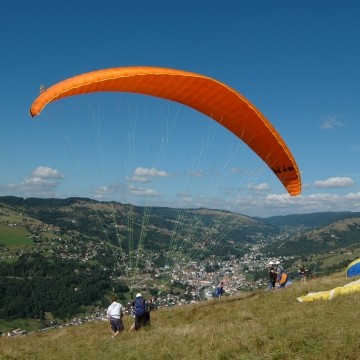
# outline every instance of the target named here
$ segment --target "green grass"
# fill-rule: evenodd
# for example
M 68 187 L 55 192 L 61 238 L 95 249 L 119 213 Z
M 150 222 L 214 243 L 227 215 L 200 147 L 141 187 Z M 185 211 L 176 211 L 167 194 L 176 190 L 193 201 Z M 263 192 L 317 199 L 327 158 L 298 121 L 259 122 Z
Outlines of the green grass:
M 296 298 L 313 291 L 328 290 L 351 281 L 340 273 L 333 276 L 315 279 L 303 284 L 297 282 L 289 288 L 272 292 L 258 291 L 195 305 L 174 307 L 170 309 L 161 309 L 152 313 L 152 327 L 138 332 L 126 332 L 112 340 L 107 322 L 93 323 L 50 331 L 46 333 L 36 333 L 18 338 L 0 338 L 0 359 L 110 359 L 114 358 L 129 359 L 184 359 L 233 359 L 312 360 L 359 359 L 360 349 L 358 319 L 360 315 L 360 294 L 344 295 L 327 302 L 299 303 Z M 124 320 L 127 329 L 132 324 L 132 317 L 126 316 Z
M 27 238 L 29 234 L 29 232 L 22 226 L 9 226 L 6 224 L 0 224 L 0 244 L 6 247 L 17 247 L 27 245 L 33 245 L 33 241 L 32 240 Z
M 40 321 L 33 319 L 18 319 L 11 321 L 6 321 L 2 319 L 0 319 L 0 329 L 1 331 L 10 330 L 18 328 L 29 331 L 29 332 L 34 330 L 32 329 L 38 329 L 40 326 Z

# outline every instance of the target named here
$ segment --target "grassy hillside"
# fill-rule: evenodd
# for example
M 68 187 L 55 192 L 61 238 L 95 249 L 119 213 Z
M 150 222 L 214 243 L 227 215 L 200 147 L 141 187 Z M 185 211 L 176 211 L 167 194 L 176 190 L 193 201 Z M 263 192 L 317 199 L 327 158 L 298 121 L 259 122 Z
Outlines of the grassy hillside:
M 29 238 L 30 234 L 24 225 L 28 223 L 36 223 L 37 221 L 33 219 L 22 216 L 19 212 L 4 208 L 0 208 L 0 247 L 12 248 L 14 250 L 26 247 L 26 246 L 33 247 L 33 241 Z
M 360 351 L 358 319 L 360 315 L 359 299 L 360 294 L 345 295 L 326 302 L 299 303 L 296 298 L 309 292 L 331 289 L 349 282 L 342 272 L 336 275 L 311 280 L 304 284 L 297 282 L 287 289 L 270 292 L 254 292 L 235 297 L 190 306 L 159 310 L 152 314 L 152 327 L 135 333 L 127 332 L 113 340 L 106 322 L 94 323 L 15 338 L 0 337 L 0 359 L 109 359 L 113 358 L 134 359 L 247 359 L 305 359 L 358 359 Z M 132 319 L 126 315 L 125 322 L 127 329 L 131 325 Z

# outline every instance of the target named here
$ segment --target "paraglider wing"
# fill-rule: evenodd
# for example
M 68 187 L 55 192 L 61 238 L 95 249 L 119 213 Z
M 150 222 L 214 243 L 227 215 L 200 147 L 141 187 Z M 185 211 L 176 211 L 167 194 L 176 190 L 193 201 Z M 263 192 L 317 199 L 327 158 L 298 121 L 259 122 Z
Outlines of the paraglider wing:
M 360 276 L 360 259 L 355 259 L 357 260 L 352 261 L 348 266 L 346 270 L 346 276 L 349 277 Z
M 320 300 L 331 300 L 340 295 L 345 295 L 360 292 L 360 280 L 356 280 L 356 281 L 351 282 L 340 287 L 337 287 L 327 291 L 322 291 L 313 293 L 309 293 L 306 295 L 302 296 L 296 299 L 300 302 L 310 302 Z
M 208 116 L 218 122 L 237 136 L 251 148 L 272 170 L 292 196 L 299 195 L 301 191 L 301 178 L 296 162 L 287 145 L 269 121 L 246 99 L 234 89 L 216 80 L 199 74 L 172 69 L 153 67 L 127 67 L 123 68 L 111 68 L 87 73 L 70 78 L 54 85 L 41 93 L 33 103 L 30 110 L 31 117 L 38 115 L 48 103 L 68 96 L 104 91 L 115 91 L 136 93 L 153 96 L 170 100 L 186 105 Z

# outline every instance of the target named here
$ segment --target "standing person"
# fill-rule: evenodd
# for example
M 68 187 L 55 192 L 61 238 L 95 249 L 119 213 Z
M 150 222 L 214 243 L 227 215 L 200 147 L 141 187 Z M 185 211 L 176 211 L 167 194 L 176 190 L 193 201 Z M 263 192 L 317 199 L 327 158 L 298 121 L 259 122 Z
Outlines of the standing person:
M 276 261 L 275 266 L 275 270 L 277 275 L 276 280 L 276 287 L 279 288 L 284 288 L 288 280 L 288 276 L 287 273 L 285 273 L 284 269 L 280 263 L 280 261 Z
M 305 265 L 301 265 L 299 266 L 298 275 L 299 277 L 301 282 L 306 282 L 306 270 L 304 266 Z
M 117 298 L 114 294 L 112 297 L 112 304 L 108 307 L 107 311 L 107 315 L 109 320 L 110 327 L 113 332 L 113 338 L 119 334 L 120 332 L 124 331 L 124 326 L 122 321 L 123 311 L 123 307 L 118 301 L 117 303 Z
M 269 282 L 268 290 L 273 290 L 275 287 L 277 278 L 277 274 L 275 270 L 274 263 L 271 261 L 270 261 L 268 266 L 268 270 Z
M 276 261 L 275 264 L 275 271 L 277 275 L 276 282 L 278 284 L 280 283 L 282 274 L 283 274 L 284 270 L 280 263 L 280 261 Z
M 144 316 L 144 320 L 143 325 L 145 326 L 150 325 L 150 312 L 152 311 L 153 307 L 153 298 L 150 298 L 150 300 L 146 301 L 145 307 L 146 307 Z
M 146 309 L 145 299 L 143 298 L 141 293 L 138 293 L 135 298 L 135 299 L 132 304 L 135 315 L 135 330 L 139 330 L 141 326 L 144 322 L 145 313 Z
M 222 282 L 217 286 L 216 291 L 216 297 L 220 299 L 224 292 L 224 289 L 223 282 Z

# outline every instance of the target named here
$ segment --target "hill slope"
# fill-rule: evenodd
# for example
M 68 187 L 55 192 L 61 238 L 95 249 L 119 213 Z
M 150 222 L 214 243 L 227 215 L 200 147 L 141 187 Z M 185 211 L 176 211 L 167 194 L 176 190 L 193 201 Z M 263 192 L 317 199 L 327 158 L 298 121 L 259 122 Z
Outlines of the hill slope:
M 22 327 L 32 318 L 41 319 L 45 324 L 49 318 L 68 319 L 87 310 L 85 306 L 104 306 L 111 291 L 119 294 L 125 299 L 131 298 L 131 291 L 136 287 L 149 295 L 176 293 L 179 300 L 192 301 L 193 295 L 203 290 L 203 280 L 209 285 L 226 277 L 230 291 L 234 292 L 266 286 L 268 260 L 281 257 L 286 271 L 295 278 L 300 260 L 316 276 L 332 273 L 342 268 L 351 261 L 360 256 L 359 240 L 360 218 L 356 218 L 357 213 L 328 213 L 318 214 L 296 215 L 295 227 L 287 226 L 277 227 L 249 217 L 229 212 L 204 209 L 143 208 L 112 202 L 100 202 L 83 198 L 48 199 L 0 197 L 0 277 L 3 294 L 0 298 L 0 318 L 9 321 L 24 317 Z M 316 226 L 316 218 L 321 224 L 339 219 L 323 227 Z M 14 324 L 5 323 L 0 329 L 8 328 Z M 129 273 L 127 264 L 134 264 Z M 177 266 L 171 267 L 170 261 Z
M 278 227 L 296 227 L 313 228 L 317 228 L 329 225 L 331 223 L 346 219 L 353 218 L 360 218 L 360 212 L 319 212 L 321 213 L 299 214 L 295 214 L 279 216 L 275 216 L 266 218 L 255 218 L 263 221 L 268 224 Z
M 360 351 L 358 323 L 354 320 L 360 316 L 360 306 L 353 306 L 359 302 L 359 294 L 345 295 L 328 302 L 298 303 L 296 298 L 311 291 L 327 290 L 349 282 L 342 273 L 310 281 L 302 285 L 298 282 L 284 290 L 269 292 L 251 292 L 246 295 L 177 308 L 159 310 L 153 313 L 151 327 L 135 333 L 127 332 L 113 340 L 106 322 L 88 324 L 75 327 L 34 334 L 15 339 L 6 337 L 0 339 L 0 359 L 85 359 L 90 360 L 118 358 L 135 359 L 241 359 L 245 360 L 266 359 L 292 359 L 320 360 L 357 359 Z M 132 319 L 127 315 L 124 320 L 128 329 L 131 324 Z

